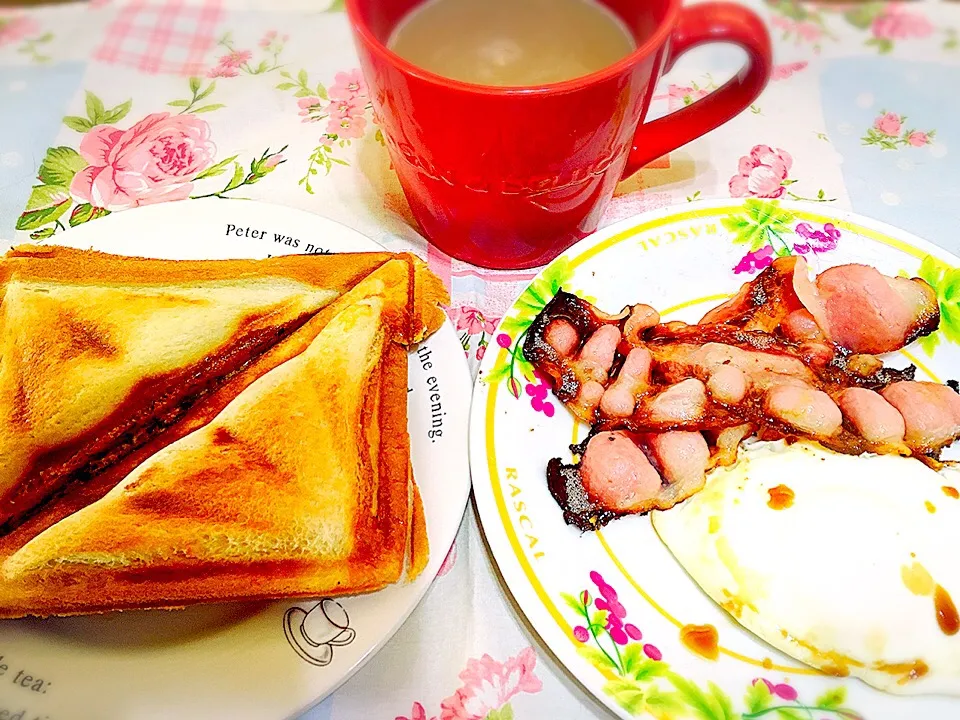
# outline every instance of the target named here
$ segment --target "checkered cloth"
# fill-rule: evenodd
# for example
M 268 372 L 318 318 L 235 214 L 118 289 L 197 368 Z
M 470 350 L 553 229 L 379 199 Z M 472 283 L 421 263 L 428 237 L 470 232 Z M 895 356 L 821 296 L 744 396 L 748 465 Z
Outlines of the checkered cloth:
M 138 0 L 122 7 L 113 22 L 107 28 L 104 41 L 94 54 L 94 59 L 105 63 L 128 66 L 150 74 L 168 74 L 191 76 L 202 74 L 204 57 L 217 43 L 216 29 L 224 14 L 220 0 L 204 0 L 204 2 L 187 4 L 184 0 L 168 0 L 164 2 L 149 2 L 145 0 Z

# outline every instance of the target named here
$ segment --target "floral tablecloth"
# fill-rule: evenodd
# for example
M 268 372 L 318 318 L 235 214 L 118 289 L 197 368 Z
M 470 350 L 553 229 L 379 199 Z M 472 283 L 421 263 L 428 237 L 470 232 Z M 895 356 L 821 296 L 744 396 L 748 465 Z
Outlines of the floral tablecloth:
M 419 238 L 376 127 L 340 0 L 321 10 L 314 0 L 92 0 L 86 3 L 0 11 L 0 238 L 7 242 L 52 241 L 72 227 L 141 205 L 205 197 L 246 197 L 295 206 L 344 222 L 393 249 L 412 249 L 427 259 L 453 291 L 450 313 L 474 370 L 499 318 L 534 273 L 483 271 L 446 257 Z M 802 198 L 875 216 L 960 253 L 960 2 L 870 2 L 817 4 L 772 0 L 752 4 L 767 18 L 776 41 L 774 80 L 753 106 L 726 126 L 662 159 L 621 184 L 602 221 L 607 224 L 646 210 L 716 197 Z M 388 645 L 348 683 L 303 717 L 311 720 L 356 718 L 475 719 L 607 717 L 607 713 L 569 678 L 522 622 L 497 577 L 470 507 L 458 537 L 425 601 Z M 695 101 L 735 72 L 741 58 L 736 50 L 716 45 L 689 53 L 661 84 L 650 113 L 655 117 Z M 764 245 L 744 258 L 744 271 L 769 263 L 773 249 Z

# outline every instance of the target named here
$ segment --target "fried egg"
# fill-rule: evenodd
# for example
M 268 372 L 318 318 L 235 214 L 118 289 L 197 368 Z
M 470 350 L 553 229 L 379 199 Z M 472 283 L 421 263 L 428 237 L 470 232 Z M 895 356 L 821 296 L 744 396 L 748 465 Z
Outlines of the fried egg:
M 672 509 L 652 514 L 652 523 L 662 541 L 697 584 L 745 628 L 783 652 L 828 674 L 858 677 L 876 688 L 897 694 L 945 693 L 960 696 L 960 619 L 955 602 L 960 602 L 960 471 L 949 469 L 936 472 L 915 459 L 895 456 L 853 456 L 837 454 L 812 444 L 757 443 L 743 449 L 737 464 L 711 472 L 704 490 Z

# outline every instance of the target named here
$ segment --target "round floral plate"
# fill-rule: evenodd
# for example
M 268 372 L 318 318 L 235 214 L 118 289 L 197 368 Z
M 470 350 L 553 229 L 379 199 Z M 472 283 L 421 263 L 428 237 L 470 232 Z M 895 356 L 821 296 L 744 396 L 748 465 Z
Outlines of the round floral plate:
M 663 318 L 694 322 L 779 256 L 801 253 L 817 273 L 832 265 L 854 262 L 871 264 L 887 275 L 921 276 L 937 289 L 943 316 L 940 331 L 905 349 L 891 364 L 916 364 L 918 379 L 937 379 L 960 362 L 959 260 L 923 240 L 869 219 L 814 204 L 751 199 L 702 203 L 642 215 L 606 229 L 572 247 L 543 270 L 506 313 L 481 364 L 471 411 L 470 451 L 474 491 L 483 529 L 506 583 L 532 626 L 564 665 L 589 690 L 621 717 L 691 718 L 698 720 L 834 720 L 957 717 L 960 703 L 942 697 L 907 697 L 884 694 L 856 680 L 825 676 L 777 651 L 741 627 L 703 593 L 662 544 L 646 516 L 625 517 L 592 534 L 567 526 L 546 485 L 545 468 L 550 457 L 570 458 L 569 445 L 584 437 L 588 428 L 575 422 L 524 358 L 520 347 L 531 321 L 560 287 L 589 299 L 605 312 L 618 312 L 624 305 L 646 302 L 661 310 Z M 719 635 L 719 657 L 712 661 L 686 648 L 680 630 L 687 625 L 713 624 Z
M 33 720 L 148 720 L 164 718 L 229 718 L 233 720 L 295 717 L 344 682 L 394 634 L 423 596 L 438 571 L 459 527 L 470 487 L 467 447 L 470 376 L 459 341 L 449 321 L 410 358 L 408 410 L 412 462 L 423 499 L 430 550 L 429 566 L 414 583 L 396 585 L 368 595 L 306 601 L 205 606 L 179 611 L 125 612 L 86 617 L 0 622 L 0 717 Z M 327 253 L 380 250 L 380 246 L 349 228 L 303 211 L 255 202 L 211 200 L 156 205 L 110 216 L 56 236 L 58 243 L 122 254 L 178 259 L 254 258 L 293 253 Z

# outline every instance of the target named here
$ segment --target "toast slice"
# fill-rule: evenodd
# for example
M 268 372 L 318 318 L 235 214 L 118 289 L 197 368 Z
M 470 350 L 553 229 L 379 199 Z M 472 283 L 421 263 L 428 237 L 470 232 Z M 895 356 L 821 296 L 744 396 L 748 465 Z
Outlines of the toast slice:
M 388 286 L 375 279 L 365 296 L 342 299 L 305 350 L 251 382 L 208 423 L 152 455 L 107 494 L 40 533 L 3 561 L 0 588 L 0 616 L 75 614 L 117 609 L 181 606 L 199 602 L 338 595 L 375 590 L 422 571 L 427 545 L 423 511 L 411 470 L 406 422 L 407 350 L 401 343 L 436 325 L 404 310 L 416 283 Z
M 13 249 L 0 263 L 0 358 L 0 534 L 9 532 L 43 504 L 72 484 L 94 477 L 181 419 L 190 407 L 307 323 L 316 314 L 394 256 L 388 253 L 277 257 L 261 261 L 171 261 L 121 257 L 66 248 L 27 246 Z

